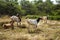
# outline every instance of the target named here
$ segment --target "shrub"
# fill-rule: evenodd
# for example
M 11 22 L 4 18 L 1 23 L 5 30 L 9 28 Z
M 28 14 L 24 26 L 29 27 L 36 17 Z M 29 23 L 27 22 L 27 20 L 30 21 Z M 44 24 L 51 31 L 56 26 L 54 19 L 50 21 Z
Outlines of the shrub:
M 41 16 L 39 15 L 27 15 L 26 18 L 31 18 L 32 19 L 39 18 Z
M 60 16 L 49 16 L 48 19 L 53 20 L 60 20 Z

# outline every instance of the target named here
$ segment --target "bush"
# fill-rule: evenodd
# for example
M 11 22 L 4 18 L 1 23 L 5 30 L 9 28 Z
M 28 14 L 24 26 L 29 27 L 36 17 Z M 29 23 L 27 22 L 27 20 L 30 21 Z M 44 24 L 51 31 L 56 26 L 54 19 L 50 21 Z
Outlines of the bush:
M 48 19 L 53 20 L 60 20 L 60 16 L 49 16 Z
M 31 18 L 32 19 L 39 18 L 41 16 L 39 15 L 27 15 L 26 18 Z

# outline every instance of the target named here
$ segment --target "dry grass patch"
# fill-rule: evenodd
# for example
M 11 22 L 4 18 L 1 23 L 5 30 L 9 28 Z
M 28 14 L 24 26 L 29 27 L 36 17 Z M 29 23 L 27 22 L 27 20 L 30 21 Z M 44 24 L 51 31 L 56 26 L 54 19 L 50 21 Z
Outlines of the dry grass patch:
M 60 40 L 60 25 L 59 24 L 50 25 L 50 24 L 43 24 L 38 26 L 37 28 L 34 28 L 33 26 L 28 26 L 28 24 L 23 19 L 22 22 L 24 24 L 20 25 L 20 27 L 17 27 L 17 25 L 14 23 L 15 26 L 14 26 L 14 30 L 11 30 L 11 29 L 3 29 L 3 28 L 0 28 L 0 40 Z M 4 19 L 1 19 L 1 21 L 2 22 L 1 25 L 3 24 L 3 22 L 6 22 L 7 21 L 8 23 L 9 19 L 6 20 L 6 21 Z M 2 27 L 2 26 L 0 26 L 0 27 Z M 26 28 L 24 28 L 25 26 Z M 2 21 L 3 20 L 3 22 Z M 8 20 L 8 21 L 7 20 Z

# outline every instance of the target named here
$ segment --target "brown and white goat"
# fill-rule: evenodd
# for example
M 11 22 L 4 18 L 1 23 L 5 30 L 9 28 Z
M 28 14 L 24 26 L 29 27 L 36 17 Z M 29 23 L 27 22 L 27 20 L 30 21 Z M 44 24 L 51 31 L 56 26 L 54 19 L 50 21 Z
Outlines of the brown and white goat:
M 10 28 L 14 29 L 13 22 L 11 20 L 10 23 L 4 24 L 3 23 L 3 28 L 5 28 L 6 29 L 12 27 Z

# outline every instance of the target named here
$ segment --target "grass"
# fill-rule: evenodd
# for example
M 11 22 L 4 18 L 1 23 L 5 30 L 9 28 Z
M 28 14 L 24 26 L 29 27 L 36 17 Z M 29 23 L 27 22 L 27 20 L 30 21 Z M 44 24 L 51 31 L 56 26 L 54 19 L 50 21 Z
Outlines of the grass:
M 1 17 L 0 22 L 0 40 L 60 40 L 60 25 L 56 23 L 57 24 L 52 25 L 48 24 L 49 25 L 45 24 L 41 25 L 43 26 L 39 26 L 36 28 L 29 28 L 29 30 L 26 26 L 27 24 L 24 22 L 24 20 L 21 22 L 24 23 L 26 24 L 23 24 L 22 26 L 27 28 L 17 27 L 16 26 L 14 23 L 15 26 L 13 27 L 16 29 L 12 30 L 10 28 L 8 29 L 4 29 L 2 26 L 3 23 L 8 22 L 10 21 L 8 21 L 9 19 L 7 17 L 5 18 L 2 19 Z M 3 21 L 2 22 L 2 20 L 3 20 Z M 30 26 L 29 25 L 29 27 L 30 27 Z

